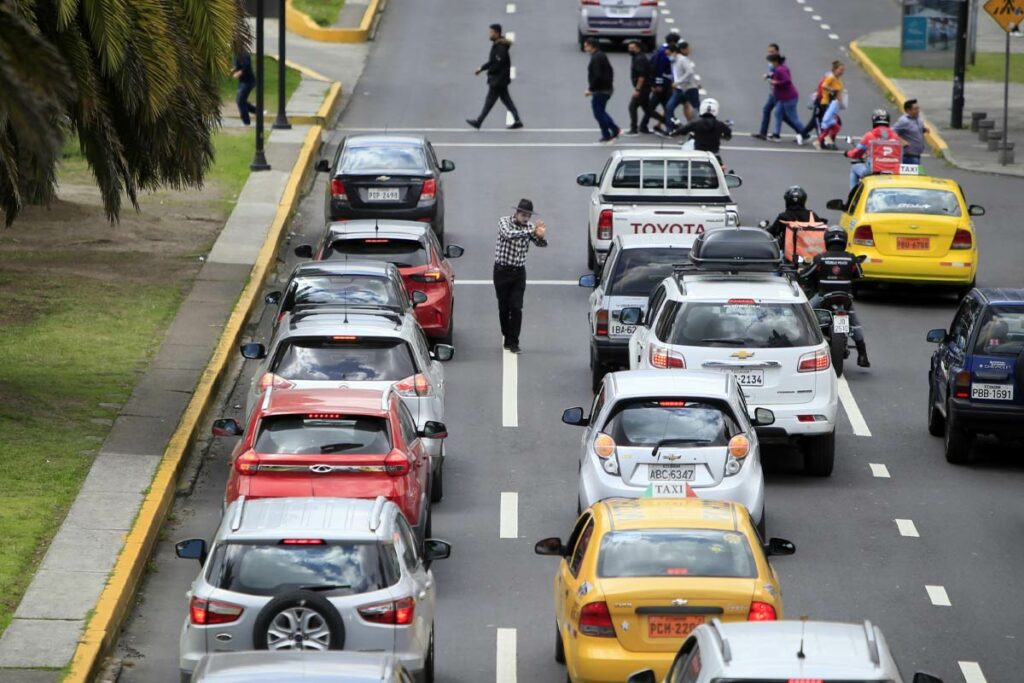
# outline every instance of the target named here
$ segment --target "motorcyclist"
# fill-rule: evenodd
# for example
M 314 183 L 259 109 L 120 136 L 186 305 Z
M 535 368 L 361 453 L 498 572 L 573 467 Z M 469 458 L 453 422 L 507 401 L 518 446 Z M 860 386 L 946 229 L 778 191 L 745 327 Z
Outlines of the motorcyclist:
M 806 208 L 807 192 L 800 186 L 792 186 L 784 192 L 785 209 L 766 230 L 779 242 L 780 249 L 784 250 L 784 242 L 787 228 L 790 224 L 799 226 L 822 223 L 818 214 Z
M 732 131 L 729 125 L 717 119 L 720 104 L 713 98 L 707 98 L 701 101 L 697 118 L 673 130 L 672 136 L 692 134 L 694 139 L 694 150 L 714 153 L 721 165 L 720 146 L 721 140 L 730 140 L 732 136 Z
M 894 140 L 906 145 L 890 127 L 890 114 L 884 109 L 878 109 L 873 112 L 871 117 L 872 129 L 865 134 L 855 147 L 845 152 L 845 156 L 849 158 L 863 161 L 852 166 L 850 172 L 850 187 L 852 191 L 864 176 L 871 173 L 871 160 L 869 154 L 872 142 L 876 140 Z
M 846 251 L 847 235 L 846 230 L 839 226 L 831 226 L 826 230 L 824 238 L 826 251 L 815 256 L 810 265 L 799 272 L 799 279 L 814 287 L 815 293 L 810 302 L 811 308 L 820 308 L 825 295 L 834 292 L 844 292 L 852 297 L 852 283 L 864 275 L 857 257 Z M 870 367 L 862 327 L 851 302 L 848 312 L 851 331 L 858 352 L 857 364 L 861 367 Z

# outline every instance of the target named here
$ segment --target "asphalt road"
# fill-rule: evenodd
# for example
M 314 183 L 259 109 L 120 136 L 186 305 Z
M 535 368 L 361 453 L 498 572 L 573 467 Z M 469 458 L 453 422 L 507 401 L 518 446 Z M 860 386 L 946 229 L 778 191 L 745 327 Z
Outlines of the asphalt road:
M 454 542 L 453 559 L 435 565 L 439 599 L 437 618 L 438 677 L 443 681 L 562 681 L 565 670 L 553 661 L 551 589 L 555 561 L 532 554 L 535 539 L 568 533 L 574 518 L 578 432 L 558 421 L 563 407 L 589 404 L 585 291 L 570 285 L 584 270 L 587 191 L 573 184 L 576 173 L 600 169 L 610 149 L 593 144 L 599 135 L 584 97 L 586 58 L 575 45 L 576 1 L 519 0 L 509 15 L 505 1 L 392 0 L 340 130 L 423 130 L 459 168 L 447 178 L 448 241 L 467 248 L 458 264 L 456 359 L 448 365 L 446 499 L 434 510 L 434 535 Z M 794 540 L 798 554 L 777 560 L 787 616 L 847 621 L 870 620 L 882 627 L 906 676 L 922 668 L 951 681 L 1020 682 L 1020 651 L 1024 633 L 1019 567 L 1024 566 L 1024 509 L 1022 453 L 981 441 L 973 466 L 953 467 L 942 457 L 941 442 L 925 431 L 927 329 L 947 326 L 956 305 L 953 297 L 929 292 L 879 291 L 858 301 L 874 366 L 869 370 L 848 366 L 849 387 L 864 424 L 841 413 L 835 474 L 827 481 L 804 477 L 795 454 L 778 449 L 765 454 L 769 534 Z M 803 93 L 808 92 L 851 38 L 897 22 L 897 6 L 887 0 L 667 0 L 665 10 L 689 41 L 704 85 L 741 132 L 756 129 L 765 95 L 763 49 L 771 39 L 781 44 Z M 180 501 L 121 644 L 126 681 L 175 681 L 178 631 L 186 612 L 185 593 L 197 566 L 173 558 L 171 540 L 211 535 L 217 524 L 230 443 L 214 445 L 193 495 Z M 783 143 L 772 145 L 739 134 L 722 154 L 745 182 L 736 195 L 745 224 L 775 215 L 786 187 L 799 183 L 808 189 L 812 209 L 846 193 L 848 164 L 839 156 Z M 496 220 L 522 197 L 531 197 L 548 225 L 549 249 L 530 252 L 529 279 L 561 282 L 527 287 L 522 355 L 515 360 L 518 391 L 510 391 L 489 283 Z M 979 285 L 1022 286 L 1019 208 L 1021 180 L 960 172 L 926 159 L 928 171 L 959 180 L 970 202 L 984 205 L 989 213 L 977 222 L 982 256 Z M 462 122 L 479 111 L 486 86 L 471 73 L 487 56 L 486 26 L 496 20 L 515 32 L 513 96 L 528 128 L 506 132 L 500 103 L 479 133 Z M 855 64 L 845 78 L 851 95 L 844 133 L 860 134 L 882 100 Z M 302 205 L 292 245 L 312 239 L 322 228 L 322 178 Z M 619 88 L 609 108 L 620 125 L 626 126 L 628 57 L 612 52 Z M 513 538 L 500 538 L 501 493 L 516 493 L 517 509 L 506 508 L 505 528 Z M 242 393 L 237 390 L 224 406 L 224 415 L 239 416 Z M 926 586 L 943 587 L 950 605 L 934 605 Z M 960 662 L 976 662 L 985 679 L 962 673 Z M 902 536 L 896 520 L 911 520 L 919 536 Z M 621 139 L 619 146 L 660 143 L 641 137 Z M 517 427 L 502 426 L 506 417 L 513 399 Z M 280 273 L 285 276 L 295 260 L 287 249 Z

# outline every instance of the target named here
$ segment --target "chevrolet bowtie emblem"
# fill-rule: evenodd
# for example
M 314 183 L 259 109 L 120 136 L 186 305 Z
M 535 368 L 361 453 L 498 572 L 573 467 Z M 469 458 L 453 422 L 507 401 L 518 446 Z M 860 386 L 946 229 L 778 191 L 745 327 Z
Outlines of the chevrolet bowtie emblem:
M 391 178 L 390 176 L 382 175 L 376 178 L 377 181 L 381 181 L 382 182 L 390 180 Z
M 672 606 L 683 606 L 687 604 L 689 600 L 683 599 L 675 599 L 671 602 Z
M 675 461 L 680 459 L 682 455 L 674 454 L 667 454 L 662 456 L 664 460 L 671 461 Z
M 735 352 L 730 356 L 744 360 L 749 359 L 755 355 L 754 352 L 744 350 Z

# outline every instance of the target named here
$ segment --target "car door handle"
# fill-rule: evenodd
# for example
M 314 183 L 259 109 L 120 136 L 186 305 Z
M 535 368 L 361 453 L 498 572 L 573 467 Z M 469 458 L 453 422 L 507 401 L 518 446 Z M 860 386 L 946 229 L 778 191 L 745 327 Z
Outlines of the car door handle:
M 426 599 L 427 595 L 427 593 L 424 589 L 424 591 L 420 591 L 418 594 L 418 599 L 422 601 L 422 600 Z

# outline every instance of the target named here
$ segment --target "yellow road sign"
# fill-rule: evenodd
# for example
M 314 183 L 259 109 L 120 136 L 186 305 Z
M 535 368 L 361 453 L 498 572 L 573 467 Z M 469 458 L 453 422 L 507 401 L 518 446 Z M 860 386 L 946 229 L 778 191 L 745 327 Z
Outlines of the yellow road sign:
M 1024 20 L 1024 0 L 988 0 L 984 6 L 985 11 L 1004 29 L 1002 30 L 1009 32 L 1015 28 L 1020 27 Z

